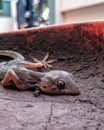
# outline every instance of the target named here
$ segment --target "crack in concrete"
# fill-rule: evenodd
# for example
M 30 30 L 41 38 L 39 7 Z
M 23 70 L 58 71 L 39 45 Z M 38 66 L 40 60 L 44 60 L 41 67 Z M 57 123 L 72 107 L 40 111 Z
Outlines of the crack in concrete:
M 53 103 L 51 103 L 51 108 L 49 117 L 46 128 L 45 130 L 50 130 L 48 128 L 50 125 L 53 113 Z

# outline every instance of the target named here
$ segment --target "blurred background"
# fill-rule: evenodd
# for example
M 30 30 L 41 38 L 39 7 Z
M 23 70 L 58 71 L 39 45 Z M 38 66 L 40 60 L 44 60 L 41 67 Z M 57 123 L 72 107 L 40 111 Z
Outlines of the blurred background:
M 82 0 L 0 0 L 0 32 L 5 32 L 12 31 L 20 29 L 30 28 L 43 26 L 47 26 L 56 24 L 71 23 L 75 23 L 89 21 L 93 21 L 104 20 L 104 0 L 86 0 L 88 1 Z

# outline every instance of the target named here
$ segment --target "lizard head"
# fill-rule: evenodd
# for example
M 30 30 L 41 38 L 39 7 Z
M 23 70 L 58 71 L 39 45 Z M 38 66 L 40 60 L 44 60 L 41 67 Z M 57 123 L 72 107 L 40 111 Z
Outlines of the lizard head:
M 40 83 L 38 84 L 41 90 L 46 93 L 51 94 L 64 94 L 75 95 L 80 94 L 80 90 L 78 89 L 77 85 L 73 79 L 73 78 L 72 74 L 65 71 L 55 70 L 54 71 L 46 72 L 42 78 L 41 79 Z

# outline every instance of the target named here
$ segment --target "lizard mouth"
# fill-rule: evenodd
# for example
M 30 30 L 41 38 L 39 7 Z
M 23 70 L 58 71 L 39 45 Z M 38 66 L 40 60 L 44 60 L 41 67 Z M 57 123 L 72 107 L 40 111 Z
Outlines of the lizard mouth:
M 70 95 L 79 95 L 80 94 L 80 90 L 79 89 L 71 90 L 65 89 L 65 90 L 61 92 L 61 94 Z
M 45 93 L 55 95 L 79 95 L 80 94 L 80 90 L 79 89 L 69 90 L 66 88 L 62 90 L 61 90 L 57 88 L 52 88 L 50 89 L 46 86 L 42 86 L 42 91 Z

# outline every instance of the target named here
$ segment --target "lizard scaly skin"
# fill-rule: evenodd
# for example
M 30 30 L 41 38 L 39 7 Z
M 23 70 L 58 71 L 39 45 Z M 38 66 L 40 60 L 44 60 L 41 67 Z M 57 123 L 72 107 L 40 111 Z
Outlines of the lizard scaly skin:
M 7 56 L 13 58 L 13 60 L 8 61 L 0 63 L 0 79 L 2 82 L 2 86 L 6 87 L 7 88 L 9 86 L 15 86 L 19 89 L 22 90 L 26 90 L 31 88 L 35 88 L 37 86 L 42 91 L 49 94 L 70 94 L 68 95 L 72 94 L 75 95 L 80 94 L 80 90 L 79 90 L 78 86 L 73 79 L 73 77 L 71 73 L 64 71 L 58 70 L 54 70 L 47 72 L 38 72 L 31 69 L 36 68 L 40 68 L 44 66 L 46 67 L 50 66 L 49 64 L 53 62 L 51 61 L 46 61 L 48 57 L 47 55 L 42 62 L 35 59 L 38 62 L 36 63 L 25 61 L 25 59 L 22 55 L 18 53 L 13 51 L 3 50 L 4 51 L 0 51 L 0 55 L 5 56 Z

